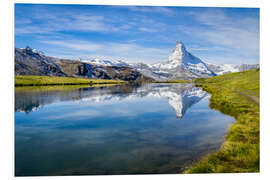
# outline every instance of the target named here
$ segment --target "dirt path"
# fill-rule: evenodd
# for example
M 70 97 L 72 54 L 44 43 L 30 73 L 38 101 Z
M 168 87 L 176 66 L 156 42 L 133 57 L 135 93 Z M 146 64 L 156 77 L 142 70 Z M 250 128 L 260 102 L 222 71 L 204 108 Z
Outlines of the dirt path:
M 244 96 L 250 99 L 258 105 L 260 105 L 260 101 L 259 97 L 246 93 L 235 90 L 235 92 L 239 94 L 240 95 Z

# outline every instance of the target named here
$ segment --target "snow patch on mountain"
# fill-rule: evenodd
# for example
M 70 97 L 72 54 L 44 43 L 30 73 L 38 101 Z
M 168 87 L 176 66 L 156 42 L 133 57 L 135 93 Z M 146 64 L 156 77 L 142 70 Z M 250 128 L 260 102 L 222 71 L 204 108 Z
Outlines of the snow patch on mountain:
M 40 56 L 44 56 L 44 52 L 41 51 L 36 49 L 33 49 L 28 46 L 25 47 L 27 48 L 20 48 L 20 50 L 25 51 L 26 51 L 30 54 L 35 54 Z
M 89 63 L 97 65 L 113 66 L 122 66 L 129 67 L 130 65 L 129 63 L 122 60 L 105 60 L 94 58 L 96 59 L 86 60 L 82 60 L 82 62 Z
M 218 75 L 221 75 L 226 73 L 237 72 L 239 71 L 237 67 L 235 66 L 237 65 L 229 64 L 223 64 L 219 65 L 207 63 L 208 67 Z
M 209 68 L 210 69 L 218 75 L 220 75 L 228 73 L 244 71 L 252 69 L 257 69 L 259 68 L 259 64 L 243 64 L 239 65 L 229 64 L 223 64 L 219 65 L 208 63 L 206 63 Z

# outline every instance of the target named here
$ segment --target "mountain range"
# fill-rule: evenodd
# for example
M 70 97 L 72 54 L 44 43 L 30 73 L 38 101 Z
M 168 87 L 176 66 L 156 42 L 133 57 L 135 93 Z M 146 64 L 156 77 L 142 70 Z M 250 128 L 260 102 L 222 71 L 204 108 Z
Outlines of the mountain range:
M 84 77 L 102 79 L 114 79 L 130 81 L 141 81 L 166 80 L 187 79 L 202 78 L 220 75 L 227 73 L 242 71 L 259 68 L 259 64 L 245 64 L 237 65 L 225 64 L 219 65 L 208 63 L 195 56 L 188 52 L 185 46 L 181 41 L 177 41 L 176 45 L 167 61 L 153 64 L 139 63 L 130 63 L 126 61 L 118 60 L 91 59 L 89 60 L 74 60 L 64 59 L 46 56 L 40 51 L 29 47 L 23 48 L 15 48 L 15 75 L 40 75 L 57 76 L 80 77 Z
M 176 45 L 174 49 L 168 59 L 168 61 L 153 64 L 139 63 L 129 63 L 125 61 L 119 60 L 103 60 L 99 59 L 87 60 L 82 60 L 85 62 L 98 65 L 121 66 L 129 67 L 133 68 L 137 70 L 143 74 L 156 80 L 184 79 L 190 79 L 197 78 L 208 77 L 225 74 L 225 73 L 229 73 L 243 71 L 251 69 L 255 69 L 259 68 L 259 64 L 243 64 L 239 65 L 227 64 L 222 64 L 220 65 L 208 63 L 193 55 L 187 51 L 185 45 L 181 41 L 177 41 Z
M 144 75 L 138 71 L 130 67 L 120 66 L 114 66 L 100 65 L 82 62 L 78 60 L 73 60 L 56 58 L 54 57 L 46 56 L 40 51 L 34 50 L 29 47 L 24 48 L 15 48 L 15 75 L 29 75 L 52 76 L 75 77 L 82 77 L 100 79 L 112 79 L 130 81 L 153 81 L 153 79 L 148 77 Z

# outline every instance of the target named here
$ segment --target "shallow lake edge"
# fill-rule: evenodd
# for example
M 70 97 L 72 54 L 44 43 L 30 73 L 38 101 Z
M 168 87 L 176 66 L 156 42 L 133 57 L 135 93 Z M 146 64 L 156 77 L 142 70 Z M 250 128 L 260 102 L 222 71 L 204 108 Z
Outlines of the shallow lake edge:
M 242 72 L 231 73 L 216 77 L 203 79 L 198 79 L 195 81 L 195 85 L 202 88 L 205 91 L 211 94 L 210 103 L 210 108 L 220 111 L 221 113 L 229 115 L 235 118 L 235 123 L 230 126 L 226 135 L 225 140 L 220 148 L 217 152 L 208 154 L 196 162 L 193 163 L 186 167 L 185 173 L 227 173 L 260 172 L 259 168 L 260 160 L 260 149 L 259 136 L 260 132 L 259 127 L 259 103 L 245 94 L 248 90 L 245 85 L 247 85 L 253 88 L 255 93 L 259 94 L 259 77 L 260 69 L 255 70 L 250 70 Z M 254 96 L 258 98 L 260 97 Z

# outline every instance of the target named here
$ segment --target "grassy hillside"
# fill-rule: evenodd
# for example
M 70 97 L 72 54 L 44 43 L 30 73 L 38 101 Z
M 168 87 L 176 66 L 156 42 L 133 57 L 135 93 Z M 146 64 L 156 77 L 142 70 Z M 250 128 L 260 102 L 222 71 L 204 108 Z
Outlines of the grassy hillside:
M 104 84 L 120 84 L 127 83 L 124 81 L 108 80 L 100 79 L 96 80 L 98 79 L 80 78 L 62 77 L 42 76 L 15 76 L 15 86 L 35 86 L 54 85 L 80 85 L 85 84 L 89 85 Z
M 210 101 L 210 107 L 218 110 L 225 114 L 233 116 L 236 120 L 234 124 L 230 126 L 229 130 L 225 138 L 225 141 L 219 151 L 213 154 L 211 154 L 205 157 L 200 161 L 192 165 L 188 169 L 185 173 L 207 173 L 230 172 L 259 172 L 259 127 L 259 98 L 260 94 L 259 89 L 259 78 L 260 70 L 249 70 L 249 71 L 227 74 L 220 76 L 203 79 L 198 79 L 195 81 L 197 85 L 201 87 L 212 95 Z

